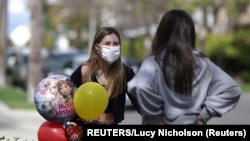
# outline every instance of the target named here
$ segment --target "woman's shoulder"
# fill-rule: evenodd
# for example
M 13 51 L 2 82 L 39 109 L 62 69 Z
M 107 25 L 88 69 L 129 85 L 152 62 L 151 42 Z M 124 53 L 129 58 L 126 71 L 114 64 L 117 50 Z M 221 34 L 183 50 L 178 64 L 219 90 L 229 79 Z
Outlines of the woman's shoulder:
M 82 82 L 82 77 L 85 73 L 88 66 L 86 65 L 80 64 L 82 65 L 79 65 L 71 75 L 70 77 L 73 82 L 78 86 L 80 86 Z
M 155 56 L 150 56 L 146 58 L 145 58 L 141 65 L 140 69 L 147 71 L 156 71 L 154 70 L 159 69 L 159 65 L 158 64 L 155 60 Z
M 142 63 L 140 67 L 136 73 L 137 76 L 139 77 L 143 77 L 147 76 L 147 78 L 155 78 L 155 75 L 159 73 L 160 71 L 161 73 L 161 69 L 158 64 L 155 60 L 155 57 L 154 56 L 150 56 L 146 58 L 145 58 Z
M 83 64 L 82 64 L 78 66 L 73 73 L 74 75 L 74 73 L 79 74 L 80 72 L 80 74 L 85 71 L 87 71 L 85 70 L 89 67 L 87 65 Z
M 84 71 L 85 73 L 86 71 L 87 70 L 89 66 L 86 64 L 82 64 L 81 67 L 81 71 L 84 75 Z

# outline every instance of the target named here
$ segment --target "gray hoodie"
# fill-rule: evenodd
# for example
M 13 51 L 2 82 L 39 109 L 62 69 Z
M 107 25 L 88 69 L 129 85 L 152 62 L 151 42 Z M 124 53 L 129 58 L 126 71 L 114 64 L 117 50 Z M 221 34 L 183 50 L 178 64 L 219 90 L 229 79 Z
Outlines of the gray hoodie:
M 184 96 L 177 93 L 166 85 L 164 79 L 161 69 L 154 59 L 154 56 L 151 56 L 145 59 L 140 68 L 132 80 L 128 84 L 128 92 L 137 98 L 140 107 L 142 119 L 142 124 L 156 124 L 162 121 L 167 124 L 196 124 L 198 116 L 199 116 L 206 122 L 213 117 L 220 117 L 234 108 L 237 104 L 241 95 L 241 91 L 239 87 L 235 81 L 226 73 L 207 58 L 198 57 L 194 51 L 195 58 L 197 63 L 199 64 L 195 71 L 195 75 L 193 83 L 193 90 L 191 96 Z M 168 67 L 170 73 L 172 72 L 170 67 Z

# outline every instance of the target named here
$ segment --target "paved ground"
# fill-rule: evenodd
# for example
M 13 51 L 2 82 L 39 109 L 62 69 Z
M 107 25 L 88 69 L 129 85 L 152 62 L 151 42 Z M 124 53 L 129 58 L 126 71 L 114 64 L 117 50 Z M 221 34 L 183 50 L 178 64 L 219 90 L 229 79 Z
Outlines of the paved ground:
M 5 137 L 11 139 L 8 141 L 14 141 L 14 137 L 20 137 L 20 140 L 17 141 L 26 141 L 24 140 L 31 141 L 37 141 L 37 133 L 39 126 L 46 120 L 41 116 L 40 116 L 38 112 L 33 110 L 28 110 L 30 111 L 24 110 L 14 110 L 10 109 L 7 107 L 2 103 L 0 103 L 0 112 L 1 110 L 0 117 L 0 137 L 5 136 Z
M 46 120 L 35 110 L 28 111 L 26 110 L 16 110 L 10 109 L 0 102 L 0 137 L 4 136 L 9 139 L 11 139 L 8 141 L 15 141 L 13 137 L 17 137 L 21 138 L 17 141 L 37 141 L 37 132 L 40 126 Z M 221 118 L 217 118 L 213 119 L 208 123 L 210 124 L 229 124 L 240 125 L 238 124 L 246 125 L 250 125 L 250 94 L 243 94 L 239 103 L 235 109 Z M 127 110 L 125 114 L 125 120 L 121 123 L 124 124 L 140 124 L 141 122 L 140 116 L 133 110 Z

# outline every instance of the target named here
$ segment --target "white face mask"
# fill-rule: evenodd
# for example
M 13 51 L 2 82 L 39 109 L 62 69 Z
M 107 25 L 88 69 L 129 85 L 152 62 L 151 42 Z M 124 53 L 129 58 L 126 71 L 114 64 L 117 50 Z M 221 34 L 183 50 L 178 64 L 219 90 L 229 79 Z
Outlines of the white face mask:
M 102 55 L 101 53 L 103 59 L 108 63 L 111 64 L 113 63 L 119 58 L 120 54 L 120 48 L 119 44 L 118 46 L 113 46 L 113 47 L 102 45 L 104 46 L 98 45 L 99 46 L 100 46 L 102 50 L 101 51 Z

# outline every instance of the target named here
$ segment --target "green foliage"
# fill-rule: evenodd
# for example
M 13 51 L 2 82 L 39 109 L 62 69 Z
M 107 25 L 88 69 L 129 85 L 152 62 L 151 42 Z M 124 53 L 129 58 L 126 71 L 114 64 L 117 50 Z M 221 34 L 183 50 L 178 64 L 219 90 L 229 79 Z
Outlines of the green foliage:
M 250 92 L 250 83 L 239 83 L 240 86 L 243 93 L 245 92 L 248 93 Z
M 35 104 L 33 103 L 28 103 L 27 100 L 27 94 L 20 90 L 15 88 L 16 87 L 12 87 L 8 86 L 9 87 L 0 87 L 0 97 L 1 101 L 2 101 L 7 104 L 10 108 L 27 109 L 35 109 Z
M 207 0 L 195 0 L 187 1 L 179 0 L 175 0 L 173 1 L 169 1 L 167 5 L 168 8 L 171 9 L 183 9 L 191 13 L 192 12 L 198 9 L 197 8 L 197 7 L 201 7 L 203 8 L 211 6 L 213 3 L 213 1 Z M 183 4 L 184 3 L 186 4 Z
M 250 73 L 248 72 L 250 68 L 250 42 L 248 38 L 249 38 L 250 34 L 250 28 L 239 28 L 237 31 L 232 34 L 218 35 L 220 34 L 210 34 L 206 42 L 206 54 L 217 64 L 225 70 L 230 73 L 238 76 L 245 82 L 250 82 Z
M 142 37 L 138 37 L 138 38 L 130 40 L 123 40 L 122 43 L 122 55 L 127 56 L 129 56 L 135 58 L 139 60 L 143 60 L 144 56 L 145 58 L 146 51 L 144 47 L 143 42 L 144 38 Z
M 222 4 L 226 7 L 226 9 L 229 16 L 230 14 L 230 17 L 238 19 L 237 18 L 238 16 L 247 9 L 249 2 L 249 0 L 227 0 L 227 1 Z
M 137 59 L 142 60 L 144 57 L 146 53 L 146 51 L 144 47 L 143 40 L 144 42 L 144 37 L 139 37 L 137 40 L 136 44 L 135 42 L 134 50 L 136 53 L 135 58 L 139 58 Z
M 250 72 L 248 71 L 242 71 L 239 75 L 242 81 L 245 82 L 250 82 Z
M 219 52 L 221 54 L 229 58 L 235 58 L 239 56 L 239 51 L 236 47 L 232 45 L 233 39 L 233 35 L 231 34 L 222 35 L 216 34 L 210 34 L 208 37 L 206 44 L 206 54 L 208 54 L 210 56 L 217 56 Z
M 123 56 L 128 56 L 129 54 L 129 41 L 127 40 L 122 40 L 121 43 L 121 49 L 122 51 L 121 52 Z
M 249 63 L 250 57 L 250 42 L 249 38 L 250 34 L 250 28 L 242 28 L 240 29 L 236 32 L 234 34 L 234 40 L 232 44 L 237 47 L 239 53 L 237 57 L 239 61 L 248 66 L 250 66 L 250 61 Z
M 206 44 L 206 53 L 212 61 L 213 61 L 218 65 L 224 70 L 232 75 L 237 75 L 238 71 L 239 71 L 237 67 L 236 67 L 232 67 L 232 63 L 234 66 L 237 64 L 238 66 L 237 59 L 239 55 L 240 57 L 240 53 L 238 48 L 232 44 L 233 40 L 233 35 L 231 34 L 220 35 L 218 34 L 210 34 L 208 37 Z

